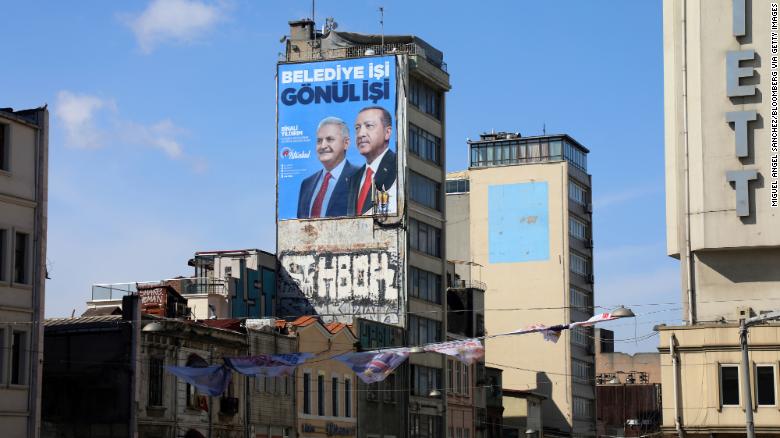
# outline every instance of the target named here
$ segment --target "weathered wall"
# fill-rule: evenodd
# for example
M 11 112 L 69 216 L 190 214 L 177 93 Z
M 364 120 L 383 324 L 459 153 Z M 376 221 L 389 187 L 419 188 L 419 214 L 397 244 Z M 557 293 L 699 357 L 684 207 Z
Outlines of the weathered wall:
M 403 303 L 402 284 L 402 265 L 399 253 L 400 230 L 376 228 L 371 218 L 309 221 L 279 221 L 279 259 L 280 263 L 279 288 L 279 316 L 290 317 L 315 313 L 321 315 L 325 321 L 352 322 L 353 318 L 359 316 L 366 319 L 393 324 L 402 324 Z

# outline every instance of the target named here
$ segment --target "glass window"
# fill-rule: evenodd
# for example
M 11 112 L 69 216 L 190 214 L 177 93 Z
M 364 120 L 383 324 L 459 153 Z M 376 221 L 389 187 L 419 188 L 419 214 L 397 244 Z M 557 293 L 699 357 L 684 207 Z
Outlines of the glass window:
M 322 375 L 318 375 L 317 378 L 318 403 L 318 416 L 325 416 L 325 376 Z
M 584 276 L 590 275 L 590 263 L 589 259 L 583 256 L 577 254 L 571 251 L 570 256 L 570 268 L 571 272 Z
M 580 220 L 574 217 L 570 216 L 569 221 L 569 235 L 579 240 L 584 241 L 588 238 L 588 228 L 587 224 Z
M 734 365 L 721 365 L 720 370 L 720 379 L 721 401 L 721 406 L 739 406 L 740 400 L 738 374 L 738 366 Z
M 576 359 L 572 359 L 572 373 L 573 377 L 581 382 L 587 383 L 594 379 L 593 371 L 593 364 L 583 361 Z
M 26 333 L 21 331 L 13 331 L 12 334 L 11 357 L 10 370 L 11 374 L 10 381 L 11 384 L 23 385 L 27 384 L 26 374 L 25 372 L 27 364 L 27 356 L 28 352 L 26 346 Z
M 303 414 L 311 414 L 311 390 L 310 386 L 311 382 L 311 373 L 303 373 Z
M 29 234 L 20 232 L 16 232 L 16 235 L 14 251 L 14 283 L 29 284 Z
M 593 400 L 583 398 L 574 396 L 573 399 L 573 413 L 575 418 L 582 419 L 589 419 L 593 417 Z
M 411 283 L 409 288 L 411 296 L 435 303 L 440 304 L 442 301 L 442 280 L 440 275 L 414 267 L 410 267 L 410 274 L 409 278 Z
M 581 205 L 587 205 L 588 201 L 588 193 L 587 189 L 574 182 L 570 180 L 569 183 L 569 198 L 577 203 Z
M 351 417 L 351 379 L 345 377 L 344 384 L 344 389 L 345 411 L 345 417 Z
M 465 193 L 469 192 L 470 185 L 468 179 L 458 179 L 454 180 L 448 180 L 446 183 L 446 193 Z
M 438 182 L 423 176 L 413 171 L 410 171 L 410 191 L 411 199 L 416 202 L 435 210 L 440 210 L 441 207 L 440 202 L 441 195 L 440 190 L 441 184 Z
M 416 79 L 412 79 L 410 89 L 409 102 L 423 112 L 428 114 L 438 119 L 441 119 L 441 93 L 433 89 Z
M 441 369 L 417 365 L 412 365 L 412 393 L 417 396 L 428 397 L 433 389 L 437 389 L 441 391 Z
M 3 229 L 0 229 L 0 281 L 6 281 L 6 271 L 7 257 L 6 253 L 7 249 L 7 230 Z
M 332 408 L 332 417 L 339 417 L 339 381 L 337 377 L 332 377 L 332 386 L 331 390 L 332 398 L 331 402 Z
M 580 310 L 587 311 L 592 307 L 591 293 L 572 286 L 571 288 L 570 286 L 571 304 L 572 307 L 580 308 Z
M 412 153 L 423 159 L 439 165 L 440 164 L 441 150 L 441 139 L 438 137 L 410 123 L 409 128 L 409 148 Z
M 416 345 L 422 345 L 442 341 L 442 335 L 441 322 L 434 320 L 416 316 L 409 316 L 409 335 L 411 344 Z
M 571 335 L 571 342 L 582 347 L 589 347 L 591 344 L 592 335 L 589 327 L 578 326 L 570 329 Z
M 163 406 L 163 368 L 164 360 L 161 358 L 151 357 L 149 361 L 148 402 L 149 406 Z
M 763 366 L 760 365 L 756 367 L 756 382 L 757 396 L 756 396 L 758 405 L 763 406 L 770 406 L 775 405 L 775 369 L 773 365 Z
M 549 146 L 550 150 L 550 156 L 553 158 L 562 158 L 562 153 L 561 148 L 562 142 L 559 140 L 555 140 L 550 142 Z
M 9 137 L 8 133 L 10 129 L 10 126 L 6 124 L 0 124 L 0 170 L 9 171 L 9 143 L 8 139 Z
M 441 257 L 441 229 L 419 221 L 410 218 L 409 233 L 410 248 L 422 252 L 435 257 Z

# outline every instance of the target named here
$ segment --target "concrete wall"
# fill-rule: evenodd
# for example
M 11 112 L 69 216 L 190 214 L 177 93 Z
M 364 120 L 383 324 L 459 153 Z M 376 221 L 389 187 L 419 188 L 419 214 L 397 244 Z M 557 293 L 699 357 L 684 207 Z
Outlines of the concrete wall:
M 448 223 L 458 224 L 465 220 L 469 225 L 469 233 L 448 233 L 448 248 L 465 248 L 466 244 L 461 239 L 469 238 L 470 258 L 480 266 L 481 280 L 486 283 L 485 303 L 486 313 L 485 323 L 488 335 L 512 331 L 534 323 L 555 324 L 568 321 L 569 315 L 565 308 L 569 305 L 568 178 L 568 164 L 564 162 L 550 162 L 530 165 L 489 168 L 469 171 L 471 191 L 468 196 L 468 217 L 453 214 L 464 212 L 462 195 L 448 196 Z M 559 342 L 554 344 L 544 341 L 541 336 L 531 335 L 487 339 L 486 352 L 486 365 L 503 369 L 503 388 L 516 390 L 533 390 L 550 398 L 545 403 L 544 426 L 570 431 L 574 423 L 571 400 L 573 388 L 571 378 L 571 346 L 568 332 L 564 332 Z M 489 195 L 490 187 L 545 182 L 547 194 L 546 217 L 547 229 L 539 232 L 548 239 L 543 245 L 537 241 L 532 247 L 527 247 L 528 254 L 509 254 L 520 257 L 517 262 L 491 261 L 491 225 Z M 505 203 L 522 203 L 523 199 L 503 199 Z M 517 226 L 534 222 L 537 218 L 525 217 L 525 221 Z M 509 221 L 522 219 L 506 216 L 504 220 Z M 492 309 L 511 309 L 511 311 L 496 311 Z M 494 228 L 493 233 L 504 232 Z M 592 391 L 584 396 L 593 397 Z M 512 224 L 507 222 L 506 227 L 510 228 Z
M 648 383 L 661 383 L 660 357 L 658 353 L 635 353 L 633 355 L 619 352 L 609 353 L 599 353 L 596 354 L 595 363 L 596 365 L 595 370 L 596 374 L 622 372 L 644 372 L 648 374 Z M 620 375 L 621 382 L 625 383 L 625 375 Z
M 740 406 L 722 406 L 720 396 L 719 371 L 720 364 L 740 364 L 741 358 L 739 347 L 739 327 L 735 324 L 713 324 L 688 327 L 661 327 L 659 352 L 661 359 L 663 414 L 663 429 L 669 433 L 675 430 L 675 404 L 674 369 L 669 347 L 671 336 L 675 336 L 678 342 L 679 360 L 679 382 L 678 387 L 682 426 L 688 432 L 688 436 L 707 436 L 711 433 L 723 434 L 730 433 L 734 436 L 745 436 L 745 423 L 744 400 L 740 392 Z M 777 372 L 780 361 L 780 324 L 765 325 L 750 328 L 749 344 L 750 348 L 751 380 L 755 428 L 760 437 L 762 433 L 780 434 L 780 411 L 777 406 Z M 775 366 L 775 406 L 756 406 L 755 367 L 756 364 Z
M 285 429 L 288 437 L 294 437 L 296 428 L 295 417 L 294 397 L 295 385 L 294 376 L 281 376 L 276 378 L 250 377 L 249 381 L 251 397 L 250 410 L 250 423 L 254 426 L 256 437 L 266 436 L 268 437 L 285 436 Z M 267 331 L 249 329 L 250 354 L 274 354 L 293 353 L 297 352 L 297 341 L 295 337 Z
M 4 242 L 0 242 L 0 338 L 0 401 L 0 429 L 10 436 L 38 436 L 39 430 L 43 344 L 42 323 L 44 306 L 47 214 L 48 136 L 48 113 L 45 108 L 18 114 L 0 111 L 0 129 L 5 131 L 7 168 L 0 170 L 0 230 L 4 231 Z M 21 282 L 14 281 L 16 232 L 27 233 L 25 280 Z M 12 350 L 16 333 L 21 334 L 21 358 L 18 382 L 12 384 Z M 37 117 L 35 123 L 23 117 Z

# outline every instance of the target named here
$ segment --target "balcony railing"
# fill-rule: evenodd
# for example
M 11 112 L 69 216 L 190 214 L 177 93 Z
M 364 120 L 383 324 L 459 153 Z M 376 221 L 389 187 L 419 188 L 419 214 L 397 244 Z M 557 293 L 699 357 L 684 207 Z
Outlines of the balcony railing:
M 477 289 L 482 291 L 486 291 L 486 285 L 484 282 L 476 280 L 469 280 L 457 279 L 452 281 L 452 283 L 449 288 L 452 289 Z
M 440 68 L 442 71 L 447 72 L 447 66 L 446 62 L 433 60 L 426 56 L 425 48 L 415 43 L 386 43 L 383 45 L 355 45 L 342 48 L 321 50 L 317 49 L 307 50 L 299 52 L 290 52 L 288 61 L 318 60 L 325 59 L 356 58 L 370 55 L 391 55 L 400 54 L 419 55 L 424 57 L 432 64 Z
M 106 301 L 121 300 L 123 296 L 139 292 L 139 286 L 143 287 L 153 285 L 169 285 L 183 295 L 206 294 L 212 294 L 227 297 L 232 293 L 231 288 L 232 282 L 222 278 L 200 277 L 192 277 L 190 278 L 181 278 L 171 279 L 154 282 L 113 283 L 109 284 L 96 284 L 92 285 L 92 301 Z

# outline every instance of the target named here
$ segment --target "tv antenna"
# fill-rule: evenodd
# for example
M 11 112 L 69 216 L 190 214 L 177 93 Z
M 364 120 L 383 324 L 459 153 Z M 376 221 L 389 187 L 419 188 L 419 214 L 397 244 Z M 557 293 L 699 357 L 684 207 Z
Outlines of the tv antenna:
M 543 123 L 543 135 L 546 135 L 546 125 L 547 124 Z
M 381 43 L 380 54 L 384 55 L 384 44 L 385 46 L 384 39 L 384 9 L 381 5 L 379 8 L 380 16 L 381 38 Z
M 325 22 L 323 30 L 323 33 L 329 32 L 338 28 L 338 24 L 333 17 L 328 17 Z

